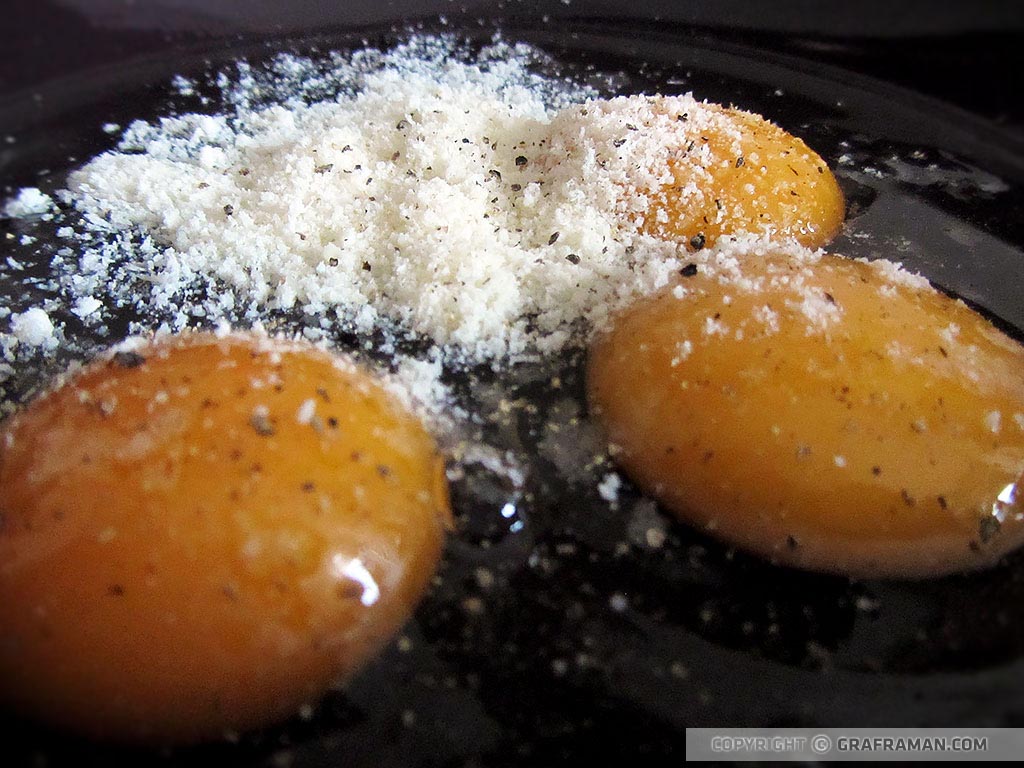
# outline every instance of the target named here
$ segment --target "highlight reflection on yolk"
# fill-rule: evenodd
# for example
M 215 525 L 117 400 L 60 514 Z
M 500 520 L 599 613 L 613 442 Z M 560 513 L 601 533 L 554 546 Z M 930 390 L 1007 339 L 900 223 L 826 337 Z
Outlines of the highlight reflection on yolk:
M 886 268 L 827 255 L 812 265 L 777 257 L 747 257 L 738 271 L 701 269 L 662 294 L 643 301 L 622 315 L 591 352 L 588 379 L 590 401 L 616 449 L 616 458 L 635 481 L 683 519 L 730 543 L 791 566 L 870 577 L 923 577 L 989 565 L 1024 541 L 1024 508 L 1019 490 L 1024 470 L 1024 349 L 961 303 L 886 272 Z
M 450 514 L 442 462 L 423 427 L 365 373 L 310 347 L 245 337 L 196 335 L 164 341 L 92 365 L 9 420 L 0 430 L 0 695 L 21 710 L 94 736 L 160 742 L 204 739 L 286 718 L 358 668 L 406 619 L 434 572 Z

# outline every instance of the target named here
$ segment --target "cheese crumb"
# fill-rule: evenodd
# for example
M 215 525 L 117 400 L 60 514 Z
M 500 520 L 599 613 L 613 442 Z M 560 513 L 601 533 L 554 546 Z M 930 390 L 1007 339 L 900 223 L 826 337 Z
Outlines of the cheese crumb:
M 1001 431 L 1002 415 L 1000 411 L 990 411 L 984 418 L 984 423 L 987 429 L 996 435 Z
M 316 413 L 316 401 L 311 398 L 304 401 L 300 406 L 296 414 L 296 420 L 301 425 L 307 425 L 311 423 Z
M 27 187 L 19 190 L 18 194 L 6 203 L 3 209 L 3 215 L 9 218 L 21 218 L 46 214 L 54 208 L 54 202 L 52 198 L 35 187 Z
M 21 344 L 32 347 L 49 347 L 56 346 L 57 340 L 54 335 L 55 328 L 47 312 L 40 308 L 35 307 L 19 314 L 12 314 L 10 321 L 11 332 Z
M 617 503 L 618 499 L 618 493 L 622 485 L 621 477 L 614 473 L 608 473 L 602 479 L 597 488 L 599 494 L 602 499 L 611 504 Z

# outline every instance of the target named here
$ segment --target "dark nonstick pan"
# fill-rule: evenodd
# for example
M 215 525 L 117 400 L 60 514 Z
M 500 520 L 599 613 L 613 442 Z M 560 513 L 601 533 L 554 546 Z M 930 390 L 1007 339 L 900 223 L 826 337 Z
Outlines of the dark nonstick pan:
M 528 469 L 525 488 L 511 488 L 476 465 L 453 488 L 458 521 L 437 581 L 401 637 L 343 690 L 331 694 L 310 716 L 232 742 L 155 752 L 84 742 L 6 713 L 0 719 L 0 763 L 54 765 L 373 765 L 548 764 L 568 758 L 681 758 L 686 726 L 1019 726 L 1024 724 L 1024 556 L 1018 554 L 991 571 L 916 582 L 858 581 L 780 568 L 732 550 L 668 518 L 627 483 L 612 510 L 593 486 L 568 480 L 540 439 L 550 422 L 568 429 L 585 409 L 582 355 L 572 355 L 498 376 L 489 370 L 466 374 L 450 382 L 464 404 L 483 413 L 488 406 L 481 393 L 498 387 L 536 407 L 483 427 L 491 444 L 510 450 Z M 928 97 L 846 71 L 678 26 L 639 20 L 576 19 L 571 28 L 513 15 L 500 23 L 471 14 L 447 24 L 432 18 L 422 29 L 449 31 L 481 44 L 495 33 L 534 44 L 552 56 L 552 68 L 595 84 L 605 93 L 687 92 L 761 113 L 803 138 L 835 168 L 848 200 L 848 224 L 833 249 L 851 256 L 893 257 L 973 305 L 1018 339 L 1024 329 L 1024 143 L 1019 134 Z M 101 126 L 193 108 L 169 88 L 172 75 L 211 72 L 243 56 L 256 63 L 284 50 L 302 53 L 396 43 L 409 35 L 409 26 L 352 17 L 347 25 L 269 35 L 180 39 L 163 54 L 126 49 L 125 62 L 60 77 L 30 90 L 11 90 L 0 106 L 0 187 L 60 188 L 64 173 L 115 141 Z M 0 220 L 0 260 L 13 256 L 25 269 L 0 268 L 0 302 L 16 310 L 46 295 L 47 249 L 59 241 L 43 227 L 30 230 L 40 240 L 24 247 L 17 239 L 35 225 Z M 43 378 L 83 353 L 70 351 L 17 373 L 7 397 L 18 400 Z M 120 330 L 113 323 L 109 338 L 81 338 L 79 350 L 108 343 Z M 644 532 L 652 526 L 666 535 L 655 547 Z M 485 590 L 476 575 L 483 567 L 494 576 Z M 510 499 L 517 504 L 513 519 L 500 513 Z M 546 384 L 556 374 L 564 384 L 556 393 Z

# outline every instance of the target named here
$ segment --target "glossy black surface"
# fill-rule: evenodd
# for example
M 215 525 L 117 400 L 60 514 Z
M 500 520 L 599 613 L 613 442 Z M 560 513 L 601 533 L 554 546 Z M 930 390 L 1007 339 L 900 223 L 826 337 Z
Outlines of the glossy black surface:
M 244 40 L 345 31 L 361 26 L 410 23 L 444 14 L 454 26 L 475 27 L 480 19 L 519 26 L 546 20 L 546 27 L 568 35 L 595 21 L 643 39 L 647 29 L 689 39 L 737 42 L 769 51 L 798 55 L 809 61 L 837 65 L 942 98 L 1014 128 L 1019 134 L 1024 128 L 1024 108 L 1019 97 L 1024 66 L 1024 10 L 1017 0 L 979 0 L 967 4 L 958 0 L 863 0 L 855 4 L 839 0 L 780 0 L 767 5 L 747 0 L 636 0 L 626 4 L 616 0 L 358 0 L 331 3 L 316 0 L 5 0 L 1 16 L 6 35 L 0 55 L 0 96 L 34 88 L 46 81 L 87 69 L 153 55 L 173 58 L 197 43 L 213 50 Z
M 488 442 L 510 451 L 528 471 L 524 488 L 512 488 L 477 465 L 453 488 L 460 524 L 448 547 L 439 581 L 405 631 L 410 651 L 394 644 L 345 690 L 331 695 L 312 717 L 230 743 L 154 754 L 89 744 L 7 717 L 0 726 L 7 762 L 57 765 L 162 763 L 171 765 L 284 764 L 296 765 L 545 765 L 564 758 L 681 758 L 683 727 L 739 725 L 1024 725 L 1024 556 L 989 572 L 916 583 L 860 582 L 787 570 L 738 554 L 664 517 L 626 484 L 617 510 L 600 500 L 592 483 L 572 483 L 540 442 L 553 422 L 571 444 L 586 445 L 593 437 L 583 420 L 581 356 L 517 369 L 502 378 L 485 371 L 452 379 L 463 405 L 489 415 L 496 389 L 537 406 L 481 427 Z M 850 205 L 848 226 L 833 249 L 850 255 L 895 257 L 979 306 L 1014 334 L 1024 326 L 1024 165 L 1018 137 L 966 113 L 893 87 L 774 53 L 649 25 L 577 22 L 573 35 L 540 23 L 505 28 L 506 37 L 531 41 L 549 52 L 568 74 L 611 73 L 614 92 L 684 91 L 761 112 L 804 138 L 836 168 Z M 43 99 L 13 100 L 0 108 L 0 136 L 11 132 L 18 141 L 0 147 L 0 184 L 60 187 L 62 172 L 114 141 L 99 126 L 168 112 L 169 76 L 208 69 L 206 59 L 227 63 L 240 52 L 257 59 L 282 49 L 308 49 L 308 41 L 288 39 L 231 50 L 199 43 L 133 65 L 94 71 L 37 89 Z M 394 39 L 387 27 L 354 35 L 328 34 L 316 43 L 341 47 Z M 22 295 L 23 276 L 0 272 L 0 292 L 15 309 L 33 299 Z M 663 546 L 651 548 L 641 533 L 653 525 L 668 534 Z M 43 276 L 45 264 L 31 265 L 31 249 L 7 251 Z M 495 584 L 484 590 L 475 575 L 480 566 L 491 570 Z M 50 368 L 44 366 L 21 376 L 23 390 Z M 500 512 L 509 501 L 517 506 L 511 518 Z M 564 383 L 556 392 L 549 385 L 554 374 Z

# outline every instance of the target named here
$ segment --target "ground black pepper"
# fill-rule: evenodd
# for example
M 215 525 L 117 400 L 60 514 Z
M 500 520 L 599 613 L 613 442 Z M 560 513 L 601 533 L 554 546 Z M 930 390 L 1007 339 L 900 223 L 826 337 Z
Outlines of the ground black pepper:
M 122 351 L 114 354 L 113 359 L 114 363 L 124 368 L 130 369 L 138 367 L 142 365 L 146 362 L 146 358 L 136 352 L 128 351 Z

